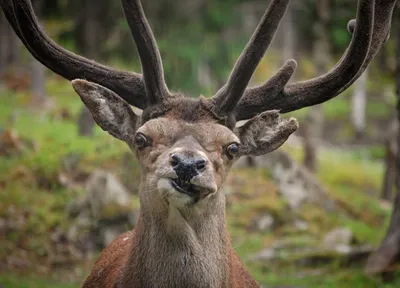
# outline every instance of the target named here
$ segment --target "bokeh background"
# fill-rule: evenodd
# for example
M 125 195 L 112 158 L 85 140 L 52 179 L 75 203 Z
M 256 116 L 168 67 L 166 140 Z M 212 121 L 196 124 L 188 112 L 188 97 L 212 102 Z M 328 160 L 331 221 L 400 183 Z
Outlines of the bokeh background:
M 397 262 L 400 245 L 400 197 L 395 201 L 399 188 L 400 159 L 396 158 L 399 145 L 397 108 L 399 103 L 400 73 L 396 70 L 400 56 L 400 13 L 396 11 L 390 39 L 361 78 L 343 94 L 324 104 L 283 116 L 298 118 L 301 127 L 281 149 L 269 155 L 254 159 L 242 159 L 230 176 L 226 184 L 228 224 L 234 247 L 255 278 L 266 287 L 400 287 L 400 267 Z M 102 249 L 120 233 L 134 227 L 139 208 L 137 195 L 139 172 L 135 159 L 126 146 L 97 127 L 69 83 L 45 68 L 31 57 L 0 12 L 0 287 L 79 287 Z M 265 0 L 145 0 L 143 6 L 157 39 L 163 59 L 167 83 L 172 91 L 181 91 L 190 97 L 209 96 L 224 84 L 234 63 L 270 2 Z M 292 1 L 273 43 L 252 79 L 253 86 L 273 76 L 286 59 L 295 58 L 299 65 L 293 81 L 308 79 L 327 71 L 338 61 L 350 41 L 350 34 L 346 31 L 347 22 L 355 17 L 357 0 L 298 0 Z M 97 61 L 120 68 L 140 72 L 140 62 L 119 2 L 112 0 L 35 0 L 34 6 L 41 23 L 49 35 L 64 47 Z

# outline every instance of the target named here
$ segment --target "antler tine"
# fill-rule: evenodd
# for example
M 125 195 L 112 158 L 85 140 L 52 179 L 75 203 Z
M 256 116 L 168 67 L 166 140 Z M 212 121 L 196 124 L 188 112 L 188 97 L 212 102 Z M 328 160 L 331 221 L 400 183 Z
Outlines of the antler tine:
M 397 0 L 375 0 L 374 26 L 373 30 L 372 39 L 369 51 L 363 65 L 355 77 L 351 81 L 341 88 L 337 94 L 340 94 L 353 84 L 361 75 L 366 69 L 370 63 L 374 58 L 377 54 L 382 46 L 386 43 L 390 36 L 390 32 L 392 16 Z M 348 29 L 350 33 L 354 33 L 358 20 L 354 19 L 349 21 L 348 25 Z
M 146 18 L 141 4 L 139 0 L 122 0 L 123 9 L 127 20 L 141 60 L 144 82 L 147 96 L 151 105 L 163 102 L 164 99 L 170 95 L 166 84 L 164 80 L 164 75 L 161 57 L 154 36 Z
M 246 88 L 256 68 L 264 55 L 272 40 L 289 3 L 289 0 L 273 0 L 269 6 L 257 28 L 247 45 L 241 54 L 235 65 L 225 86 L 221 88 L 211 100 L 215 106 L 216 113 L 222 115 L 226 115 L 234 111 L 236 106 L 243 95 Z
M 267 106 L 271 103 L 265 101 L 265 95 L 276 95 L 281 92 L 292 76 L 295 71 L 297 64 L 295 60 L 291 59 L 286 62 L 277 73 L 262 85 L 250 88 L 247 89 L 244 96 L 240 102 L 237 108 L 238 108 L 236 116 L 237 120 L 249 119 L 262 111 L 272 110 Z
M 353 34 L 352 40 L 345 53 L 333 69 L 324 75 L 313 79 L 288 85 L 278 93 L 274 94 L 267 94 L 267 91 L 262 86 L 246 90 L 245 94 L 238 106 L 236 112 L 238 120 L 248 119 L 261 112 L 267 110 L 279 109 L 283 113 L 294 111 L 306 107 L 322 103 L 338 95 L 348 88 L 364 71 L 387 39 L 390 29 L 391 20 L 394 8 L 397 0 L 359 0 L 357 19 L 349 22 L 348 28 Z M 263 97 L 254 97 L 255 94 L 265 96 Z M 260 106 L 264 110 L 258 110 Z
M 32 7 L 31 1 L 27 0 L 0 0 L 0 6 L 9 22 L 18 36 L 30 52 L 37 60 L 57 74 L 69 80 L 80 78 L 88 80 L 99 84 L 111 89 L 132 105 L 142 109 L 146 108 L 148 103 L 142 79 L 140 74 L 117 70 L 102 65 L 75 54 L 59 46 L 48 37 L 38 23 Z

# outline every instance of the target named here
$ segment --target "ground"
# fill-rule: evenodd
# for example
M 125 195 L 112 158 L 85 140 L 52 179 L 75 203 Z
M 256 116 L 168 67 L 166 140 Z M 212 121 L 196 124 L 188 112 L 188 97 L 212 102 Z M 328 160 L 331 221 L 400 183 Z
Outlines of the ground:
M 56 232 L 67 228 L 70 224 L 65 212 L 66 205 L 85 191 L 81 186 L 66 188 L 62 179 L 69 175 L 65 162 L 69 155 L 78 155 L 79 160 L 78 169 L 80 174 L 85 175 L 100 167 L 112 172 L 120 178 L 124 178 L 122 166 L 128 147 L 96 127 L 93 138 L 84 138 L 77 135 L 76 121 L 79 110 L 82 106 L 80 100 L 67 82 L 58 78 L 51 78 L 46 85 L 51 104 L 45 110 L 32 107 L 28 93 L 3 90 L 0 94 L 0 129 L 14 147 L 6 152 L 7 156 L 0 156 L 0 219 L 13 222 L 13 228 L 3 232 L 0 225 L 0 284 L 7 288 L 30 287 L 77 287 L 83 281 L 95 257 L 79 261 L 67 259 L 61 261 L 54 251 L 58 251 L 51 239 Z M 338 260 L 305 266 L 287 254 L 270 263 L 256 263 L 250 260 L 251 256 L 277 242 L 292 241 L 297 248 L 319 242 L 325 233 L 336 227 L 349 227 L 353 232 L 357 243 L 378 245 L 383 236 L 390 217 L 390 204 L 378 201 L 383 171 L 383 165 L 379 158 L 383 149 L 374 147 L 351 151 L 327 148 L 320 152 L 318 177 L 326 188 L 330 196 L 346 213 L 328 213 L 318 206 L 308 205 L 295 212 L 288 212 L 288 205 L 280 196 L 268 172 L 262 169 L 243 169 L 235 171 L 228 180 L 230 191 L 227 208 L 228 222 L 234 247 L 253 275 L 264 285 L 280 287 L 284 285 L 296 287 L 399 287 L 400 281 L 386 283 L 380 278 L 369 278 L 363 274 L 363 263 L 344 264 Z M 332 127 L 347 122 L 348 98 L 328 102 L 324 108 L 328 115 L 328 121 Z M 263 232 L 252 229 L 251 224 L 256 215 L 264 212 L 274 216 L 278 223 L 272 230 Z M 294 231 L 291 223 L 294 217 L 308 222 L 307 232 Z M 388 109 L 384 104 L 375 109 L 370 109 L 373 117 L 383 117 Z M 284 149 L 297 159 L 302 158 L 301 149 L 285 146 Z M 348 127 L 344 125 L 345 128 L 334 133 L 347 135 Z M 343 111 L 338 114 L 328 111 Z

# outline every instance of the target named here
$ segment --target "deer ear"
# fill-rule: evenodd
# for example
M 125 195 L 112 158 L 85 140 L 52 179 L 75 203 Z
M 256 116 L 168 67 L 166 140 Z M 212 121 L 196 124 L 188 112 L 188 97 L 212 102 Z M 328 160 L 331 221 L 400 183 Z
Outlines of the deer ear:
M 130 105 L 112 91 L 100 85 L 83 80 L 72 80 L 72 86 L 79 95 L 84 103 L 90 111 L 94 119 L 99 126 L 113 136 L 128 143 L 135 133 L 136 123 L 138 118 L 133 111 Z
M 240 150 L 240 154 L 243 155 L 257 156 L 269 153 L 278 148 L 287 140 L 290 135 L 298 129 L 298 123 L 296 119 L 292 118 L 288 120 L 281 119 L 280 116 L 279 111 L 275 110 L 271 110 L 262 113 L 252 118 L 236 130 L 241 142 Z

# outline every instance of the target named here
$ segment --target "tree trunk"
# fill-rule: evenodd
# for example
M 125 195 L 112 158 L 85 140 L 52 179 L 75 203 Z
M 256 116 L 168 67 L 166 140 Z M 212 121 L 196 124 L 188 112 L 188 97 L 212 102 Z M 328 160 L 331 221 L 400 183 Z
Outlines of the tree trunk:
M 7 23 L 8 29 L 8 42 L 9 40 L 8 47 L 8 59 L 7 61 L 9 66 L 14 67 L 18 66 L 20 63 L 20 53 L 21 43 L 11 26 Z
M 78 44 L 80 42 L 80 49 L 85 57 L 93 59 L 98 59 L 100 52 L 99 45 L 101 44 L 101 40 L 99 38 L 99 33 L 101 28 L 99 23 L 99 4 L 96 0 L 83 0 L 82 3 L 81 12 L 79 16 L 78 23 L 80 23 L 79 28 Z M 79 114 L 78 121 L 78 132 L 80 136 L 84 136 L 91 137 L 93 134 L 93 128 L 95 123 L 93 118 L 90 112 L 85 105 L 83 106 Z
M 317 2 L 318 17 L 319 19 L 314 25 L 313 29 L 315 36 L 315 40 L 313 49 L 314 61 L 316 68 L 316 73 L 320 75 L 326 72 L 330 61 L 329 56 L 329 42 L 327 30 L 329 19 L 329 0 L 321 0 Z M 317 159 L 318 141 L 321 139 L 324 119 L 322 104 L 310 107 L 305 123 L 304 136 L 304 164 L 310 171 L 315 172 L 317 169 Z
M 323 123 L 324 119 L 323 114 L 323 109 L 322 105 L 317 105 L 310 108 L 307 116 L 305 121 L 304 136 L 304 166 L 308 168 L 312 172 L 316 172 L 317 170 L 318 161 L 317 157 L 318 143 L 321 139 Z
M 365 70 L 364 72 L 356 82 L 355 85 L 355 90 L 352 99 L 352 124 L 355 131 L 356 139 L 360 139 L 363 137 L 366 125 L 366 120 L 365 116 L 367 96 L 367 88 L 368 70 Z
M 397 119 L 395 119 L 389 126 L 385 142 L 386 149 L 385 162 L 385 171 L 381 195 L 381 199 L 389 201 L 392 200 L 392 191 L 395 184 L 396 178 L 396 166 L 397 144 L 397 137 L 396 139 L 398 127 Z
M 46 68 L 32 56 L 30 54 L 31 87 L 32 99 L 33 105 L 41 108 L 48 103 L 45 103 L 47 99 L 45 89 L 45 72 Z M 33 2 L 35 11 L 39 17 L 42 13 L 43 5 L 43 0 L 37 0 Z
M 289 5 L 289 6 L 283 19 L 282 25 L 283 43 L 283 62 L 285 62 L 289 59 L 290 59 L 294 58 L 295 50 L 295 31 L 293 15 L 293 10 L 292 5 Z
M 3 14 L 4 13 L 0 13 L 0 75 L 5 72 L 11 66 L 18 66 L 19 62 L 20 43 L 12 28 Z
M 368 274 L 376 274 L 391 270 L 390 267 L 396 261 L 399 255 L 400 247 L 400 152 L 400 125 L 397 125 L 397 154 L 395 159 L 396 165 L 396 191 L 397 195 L 394 203 L 392 215 L 389 227 L 386 235 L 379 249 L 369 257 L 364 271 Z M 397 46 L 396 47 L 396 59 L 397 67 L 396 76 L 397 114 L 397 121 L 400 123 L 400 29 L 396 29 Z M 400 14 L 398 9 L 396 14 L 397 24 L 400 25 Z
M 9 25 L 6 19 L 3 14 L 4 13 L 0 13 L 0 79 L 2 75 L 6 70 L 7 65 L 8 43 L 9 43 L 8 39 L 8 35 L 7 26 Z
M 33 101 L 40 103 L 44 103 L 45 99 L 46 99 L 45 86 L 45 67 L 33 57 L 31 55 L 31 89 Z

